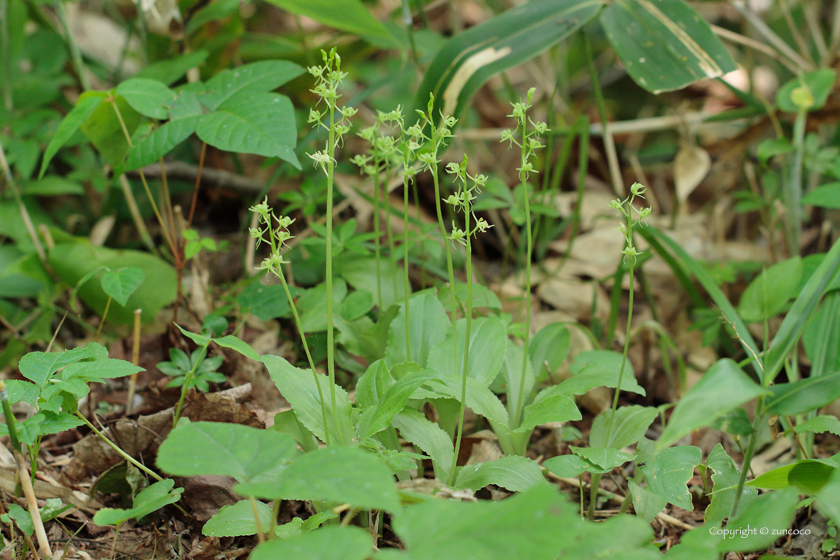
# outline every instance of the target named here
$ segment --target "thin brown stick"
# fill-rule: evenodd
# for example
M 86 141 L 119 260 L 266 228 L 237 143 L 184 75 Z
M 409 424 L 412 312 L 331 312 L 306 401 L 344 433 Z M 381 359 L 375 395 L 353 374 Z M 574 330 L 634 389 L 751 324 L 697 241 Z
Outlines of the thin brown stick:
M 201 181 L 205 158 L 207 144 L 203 142 L 199 160 L 198 168 L 196 174 L 195 186 L 187 222 L 187 229 L 191 226 L 194 216 L 198 193 L 200 188 Z
M 140 329 L 141 309 L 135 309 L 134 314 L 133 339 L 132 350 L 132 362 L 136 367 L 139 363 L 140 337 Z M 136 372 L 130 376 L 128 393 L 126 405 L 126 415 L 133 413 L 133 403 L 136 390 L 137 376 Z
M 21 485 L 25 496 L 28 508 L 33 524 L 41 555 L 45 558 L 52 558 L 52 553 L 40 514 L 31 481 L 29 472 L 25 464 L 23 457 L 17 449 L 12 449 L 19 473 Z
M 103 313 L 102 318 L 96 332 L 95 338 L 95 342 L 98 342 L 102 329 L 105 323 L 110 306 L 112 298 L 109 296 Z

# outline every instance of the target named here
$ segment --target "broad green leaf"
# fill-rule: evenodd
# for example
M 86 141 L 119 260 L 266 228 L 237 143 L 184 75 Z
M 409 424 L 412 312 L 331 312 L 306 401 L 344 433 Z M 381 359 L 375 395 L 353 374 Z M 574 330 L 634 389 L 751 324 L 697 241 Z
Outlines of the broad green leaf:
M 542 378 L 548 373 L 556 371 L 565 360 L 568 354 L 570 343 L 570 334 L 567 326 L 559 322 L 548 325 L 540 330 L 532 339 L 529 349 L 529 356 L 532 366 L 538 377 Z M 545 371 L 548 366 L 548 372 Z
M 519 456 L 508 456 L 489 462 L 467 465 L 461 468 L 455 483 L 455 488 L 465 488 L 476 491 L 488 485 L 493 484 L 514 492 L 520 492 L 539 485 L 547 485 L 540 468 L 533 460 Z
M 144 370 L 143 368 L 134 365 L 129 361 L 108 358 L 87 362 L 88 361 L 77 362 L 67 365 L 57 376 L 64 380 L 70 380 L 76 378 L 80 378 L 86 381 L 99 381 L 112 378 L 124 377 Z
M 404 301 L 404 285 L 401 279 L 401 269 L 390 259 L 381 259 L 379 265 L 379 275 L 377 276 L 377 263 L 373 257 L 360 257 L 354 254 L 344 253 L 336 259 L 335 268 L 337 274 L 356 290 L 367 290 L 372 292 L 376 304 L 380 310 L 387 310 L 393 305 Z M 382 301 L 380 302 L 377 287 L 377 278 L 381 281 Z
M 393 36 L 381 22 L 372 16 L 363 3 L 358 0 L 342 0 L 338 2 L 331 0 L 267 0 L 272 4 L 279 7 L 288 12 L 309 17 L 327 26 L 356 35 L 378 37 L 386 40 L 391 43 L 395 43 Z
M 778 539 L 781 531 L 789 528 L 794 515 L 799 498 L 797 490 L 790 488 L 783 490 L 764 494 L 758 497 L 747 507 L 740 510 L 740 515 L 730 521 L 725 528 L 738 538 L 726 538 L 721 540 L 718 545 L 718 552 L 747 552 L 764 549 Z M 756 532 L 756 528 L 763 529 Z
M 114 271 L 108 271 L 103 274 L 101 280 L 101 285 L 104 292 L 125 308 L 128 299 L 137 289 L 141 285 L 145 278 L 145 274 L 142 269 L 134 267 L 127 267 Z
M 252 92 L 246 90 L 226 100 L 213 112 L 198 118 L 196 133 L 201 140 L 221 150 L 239 153 L 255 154 L 270 157 L 279 157 L 300 169 L 300 165 L 294 152 L 297 138 L 297 131 L 292 104 L 288 98 L 279 94 Z
M 202 64 L 210 54 L 204 50 L 197 50 L 197 51 L 182 55 L 177 57 L 169 58 L 147 65 L 134 75 L 134 78 L 144 78 L 159 81 L 166 85 L 170 85 L 185 75 L 187 71 Z
M 690 446 L 678 446 L 660 451 L 652 457 L 648 458 L 645 464 L 640 466 L 651 491 L 664 498 L 670 503 L 678 507 L 691 511 L 693 508 L 691 496 L 688 490 L 687 483 L 692 477 L 694 469 L 702 460 L 702 452 L 698 447 Z
M 9 401 L 12 404 L 19 402 L 25 402 L 30 404 L 35 408 L 40 391 L 39 386 L 27 381 L 17 380 L 9 380 L 5 382 Z M 34 353 L 28 353 L 25 357 Z
M 765 355 L 765 370 L 762 377 L 764 385 L 769 385 L 783 368 L 785 362 L 796 345 L 825 291 L 840 268 L 840 240 L 837 240 L 803 287 L 790 308 L 772 341 Z M 739 335 L 744 336 L 739 328 Z
M 85 195 L 84 187 L 79 183 L 62 177 L 54 176 L 49 176 L 42 179 L 28 182 L 21 187 L 21 194 L 25 196 L 46 196 L 69 195 Z
M 803 271 L 802 259 L 797 256 L 779 263 L 762 272 L 752 281 L 744 292 L 739 303 L 738 311 L 742 319 L 747 322 L 759 322 L 779 314 L 785 307 L 799 284 Z
M 536 426 L 554 422 L 564 422 L 580 420 L 582 416 L 573 399 L 565 395 L 556 395 L 549 398 L 542 399 L 529 405 L 524 408 L 523 418 L 519 426 L 514 429 L 512 433 L 531 432 Z
M 389 469 L 375 456 L 356 447 L 332 445 L 303 455 L 293 461 L 275 476 L 265 480 L 237 485 L 234 489 L 240 494 L 257 496 L 269 499 L 286 499 L 339 502 L 366 509 L 375 509 L 397 512 L 400 507 L 393 479 Z
M 289 522 L 275 527 L 274 532 L 275 536 L 280 539 L 286 539 L 302 535 L 301 528 L 303 524 L 303 520 L 297 516 Z
M 329 526 L 319 530 L 306 533 L 285 539 L 269 541 L 259 545 L 249 556 L 250 560 L 302 559 L 310 560 L 364 560 L 370 556 L 372 551 L 371 539 L 366 530 L 356 527 Z
M 161 309 L 175 300 L 177 283 L 174 268 L 159 258 L 150 254 L 131 250 L 115 250 L 102 247 L 96 247 L 84 240 L 77 243 L 60 243 L 51 250 L 48 257 L 49 262 L 60 278 L 69 285 L 73 286 L 84 276 L 103 267 L 113 270 L 129 267 L 141 268 L 146 279 L 128 299 L 125 306 L 111 306 L 108 313 L 108 322 L 126 325 L 134 324 L 134 309 L 142 309 L 142 321 L 149 324 Z M 79 297 L 95 311 L 101 315 L 104 311 L 108 299 L 99 282 L 86 282 L 78 291 Z
M 687 391 L 677 404 L 662 435 L 657 442 L 656 448 L 660 450 L 669 446 L 684 436 L 700 428 L 711 424 L 715 419 L 724 415 L 736 408 L 766 392 L 743 372 L 733 360 L 723 359 L 715 363 L 692 388 Z
M 500 319 L 495 317 L 473 319 L 470 332 L 469 361 L 467 368 L 467 375 L 488 387 L 494 380 L 500 371 L 507 346 L 507 337 L 504 325 Z M 454 349 L 451 336 L 436 345 L 428 354 L 428 366 L 448 374 L 462 375 L 463 361 L 466 338 L 466 319 L 459 319 L 456 324 L 457 351 Z M 458 369 L 453 372 L 454 363 L 458 363 Z M 454 360 L 453 350 L 459 358 Z M 519 368 L 521 370 L 521 357 Z
M 710 504 L 705 511 L 704 520 L 710 526 L 719 527 L 722 521 L 730 515 L 734 501 L 740 476 L 740 472 L 732 459 L 725 451 L 722 445 L 718 443 L 709 455 L 705 465 L 715 473 L 710 476 L 714 485 Z M 745 485 L 742 492 L 739 507 L 748 507 L 756 497 L 759 492 L 754 488 Z
M 237 300 L 239 305 L 260 319 L 266 321 L 280 317 L 291 317 L 291 310 L 285 292 L 280 284 L 264 285 L 258 280 L 248 285 L 240 294 Z M 293 297 L 297 294 L 292 290 Z
M 274 469 L 279 465 L 290 461 L 299 453 L 292 437 L 270 430 L 263 430 L 235 424 L 207 422 L 186 422 L 182 420 L 161 445 L 157 458 L 157 465 L 161 470 L 176 476 L 218 475 L 235 477 L 240 480 L 248 480 Z
M 572 560 L 587 560 L 597 558 L 620 558 L 624 560 L 661 560 L 661 553 L 649 545 L 653 538 L 652 531 L 648 523 L 638 517 L 629 515 L 620 515 L 600 523 L 586 523 L 577 531 L 569 535 L 564 553 L 562 558 Z
M 471 289 L 472 293 L 472 303 L 473 309 L 482 308 L 487 308 L 493 310 L 501 310 L 502 305 L 497 295 L 490 289 L 480 284 L 474 284 Z M 460 302 L 465 304 L 468 300 L 468 292 L 466 283 L 456 281 L 455 285 L 456 307 Z M 448 290 L 440 290 L 438 293 L 438 298 L 447 312 L 451 312 L 451 298 Z
M 3 522 L 9 522 L 13 520 L 18 529 L 25 534 L 31 536 L 34 531 L 34 527 L 31 516 L 28 511 L 19 505 L 14 503 L 8 504 L 8 513 L 2 515 Z
M 789 487 L 788 475 L 797 463 L 791 463 L 771 470 L 764 473 L 752 480 L 746 482 L 746 485 L 756 488 L 772 490 L 781 490 Z
M 373 297 L 370 291 L 364 290 L 356 290 L 348 295 L 339 307 L 338 312 L 346 321 L 354 321 L 366 315 L 374 307 Z
M 613 388 L 617 387 L 619 374 L 621 369 L 622 355 L 616 352 L 604 350 L 593 350 L 582 352 L 576 356 L 570 367 L 573 376 L 559 384 L 544 391 L 539 395 L 536 400 L 557 394 L 574 395 L 583 394 L 593 388 L 601 386 Z M 633 392 L 645 396 L 645 391 L 638 383 L 635 378 L 635 373 L 629 360 L 625 364 L 625 370 L 621 382 L 621 390 Z
M 446 340 L 452 329 L 451 323 L 443 307 L 435 296 L 429 292 L 413 296 L 408 303 L 410 326 L 410 341 L 411 355 L 410 359 L 406 352 L 406 331 L 405 308 L 402 307 L 390 326 L 385 359 L 389 366 L 408 361 L 414 361 L 422 367 L 429 365 L 430 354 L 435 346 Z M 452 370 L 448 367 L 445 371 Z
M 817 433 L 829 432 L 840 437 L 840 419 L 834 416 L 826 415 L 821 415 L 808 420 L 794 427 L 795 432 L 801 434 L 810 431 Z
M 408 374 L 389 387 L 383 398 L 363 413 L 358 424 L 358 429 L 361 439 L 372 436 L 389 427 L 393 417 L 404 409 L 407 402 L 416 389 L 429 381 L 443 378 L 441 374 L 431 369 L 423 369 Z
M 834 473 L 834 475 L 828 484 L 824 486 L 817 496 L 817 505 L 820 512 L 827 516 L 836 524 L 840 525 L 840 471 Z
M 141 121 L 141 115 L 130 106 L 123 96 L 116 95 L 112 100 L 108 99 L 98 104 L 81 125 L 81 131 L 90 141 L 113 168 L 120 168 L 128 151 L 129 144 L 125 134 L 127 130 L 128 136 L 133 135 Z M 115 107 L 119 110 L 122 120 L 122 125 L 116 114 Z M 88 95 L 93 92 L 85 92 L 82 96 Z
M 840 181 L 836 181 L 830 183 L 824 184 L 812 190 L 805 195 L 802 200 L 802 204 L 815 206 L 823 208 L 836 209 L 840 209 Z
M 592 426 L 589 443 L 593 447 L 608 447 L 616 449 L 620 449 L 638 442 L 645 434 L 648 428 L 658 414 L 657 408 L 637 406 L 622 406 L 616 411 L 614 417 L 612 410 L 606 410 L 596 417 Z M 610 430 L 610 421 L 611 417 L 613 421 Z M 609 439 L 606 438 L 609 431 Z
M 43 177 L 47 167 L 51 160 L 57 152 L 75 133 L 79 128 L 93 113 L 107 96 L 101 92 L 91 92 L 82 95 L 73 109 L 62 121 L 50 141 L 44 154 L 39 174 L 39 178 Z
M 434 116 L 442 111 L 444 115 L 458 116 L 479 88 L 494 75 L 524 63 L 573 34 L 595 16 L 605 2 L 598 0 L 534 0 L 509 10 L 488 21 L 470 28 L 455 35 L 439 50 L 427 71 L 415 97 L 414 108 L 426 110 L 431 93 L 435 99 Z
M 250 345 L 233 335 L 227 335 L 222 337 L 213 339 L 213 342 L 222 347 L 234 350 L 240 354 L 255 361 L 262 361 L 262 358 Z
M 501 387 L 492 386 L 494 390 L 501 392 L 500 388 L 506 395 L 506 407 L 508 412 L 509 422 L 512 428 L 524 428 L 524 408 L 528 401 L 536 382 L 533 369 L 530 362 L 524 362 L 524 348 L 507 338 L 504 357 L 501 367 L 500 379 L 505 384 Z M 531 412 L 532 418 L 536 413 L 532 406 Z M 536 407 L 541 403 L 534 403 Z M 547 409 L 543 406 L 542 411 Z M 514 426 L 515 422 L 520 425 Z M 525 368 L 523 372 L 523 361 Z M 520 386 L 522 391 L 520 395 Z
M 223 70 L 207 81 L 204 94 L 200 98 L 202 103 L 210 110 L 214 110 L 227 100 L 234 96 L 243 92 L 263 93 L 272 91 L 304 73 L 304 69 L 298 65 L 288 61 L 278 60 L 266 60 L 245 65 L 237 68 Z
M 394 383 L 387 366 L 384 360 L 378 360 L 369 366 L 365 373 L 358 379 L 355 390 L 355 400 L 358 405 L 365 409 L 373 407 L 383 398 L 388 390 Z
M 466 382 L 466 405 L 476 413 L 501 426 L 508 427 L 508 415 L 504 406 L 494 393 L 477 380 L 467 377 Z M 419 399 L 444 397 L 461 401 L 462 387 L 462 380 L 461 376 L 440 374 L 440 378 L 435 383 L 430 383 L 428 393 L 421 389 L 415 397 Z
M 793 383 L 776 384 L 770 388 L 772 395 L 767 401 L 767 411 L 772 414 L 781 415 L 793 415 L 819 409 L 840 397 L 840 371 L 815 377 L 802 379 Z
M 317 442 L 313 435 L 304 427 L 300 424 L 293 410 L 285 410 L 274 415 L 274 429 L 279 432 L 284 433 L 292 437 L 305 452 L 311 451 L 318 448 Z
M 719 77 L 737 68 L 732 57 L 708 25 L 694 9 L 681 0 L 652 1 L 648 0 L 615 0 L 601 14 L 600 19 L 603 29 L 629 74 L 638 85 L 653 93 L 676 90 L 702 79 Z
M 435 423 L 430 421 L 420 412 L 410 408 L 402 411 L 392 419 L 392 424 L 399 430 L 402 437 L 431 457 L 437 478 L 444 481 L 448 480 L 448 474 L 451 467 L 454 454 L 453 444 L 448 434 Z
M 573 478 L 578 476 L 584 472 L 598 473 L 603 474 L 612 470 L 612 467 L 608 468 L 602 468 L 576 454 L 568 454 L 551 458 L 544 462 L 542 465 L 555 475 L 566 478 Z
M 250 500 L 243 500 L 231 505 L 223 506 L 213 517 L 206 522 L 202 529 L 202 535 L 214 537 L 231 537 L 257 534 L 257 526 L 254 515 L 254 510 Z M 272 511 L 271 507 L 261 501 L 254 501 L 260 520 L 260 526 L 265 530 L 271 526 Z
M 90 343 L 86 346 L 60 352 L 30 352 L 21 358 L 19 365 L 19 369 L 22 375 L 43 389 L 52 374 L 58 369 L 74 362 L 81 360 L 101 359 L 107 357 L 107 351 L 100 345 L 96 343 Z
M 184 488 L 173 489 L 175 481 L 169 478 L 151 485 L 136 496 L 132 509 L 101 508 L 94 516 L 93 521 L 96 525 L 104 526 L 109 525 L 119 525 L 131 519 L 143 517 L 179 500 Z
M 805 87 L 812 98 L 813 104 L 805 109 L 810 111 L 817 110 L 824 106 L 836 80 L 837 74 L 835 70 L 828 68 L 824 68 L 803 74 L 785 83 L 776 93 L 776 103 L 781 111 L 796 113 L 800 109 L 793 99 L 793 93 L 797 88 Z
M 832 476 L 839 468 L 835 465 L 830 465 L 820 461 L 810 461 L 804 460 L 796 463 L 788 475 L 788 482 L 802 493 L 810 495 L 815 495 L 827 484 Z
M 570 448 L 574 454 L 579 456 L 601 468 L 606 470 L 610 470 L 615 467 L 622 465 L 634 459 L 632 455 L 615 449 L 600 447 L 591 447 L 583 448 L 572 446 Z
M 667 503 L 665 499 L 651 491 L 646 487 L 641 487 L 632 480 L 628 480 L 629 491 L 631 495 L 634 509 L 637 515 L 643 519 L 648 523 L 651 523 L 658 513 L 661 512 Z
M 351 407 L 346 390 L 338 386 L 333 387 L 336 397 L 336 409 L 334 414 L 332 407 L 330 381 L 325 375 L 317 375 L 318 386 L 311 370 L 298 369 L 281 357 L 267 354 L 263 359 L 271 377 L 283 396 L 288 400 L 301 423 L 311 432 L 322 441 L 326 441 L 326 430 L 329 430 L 331 443 L 346 441 L 352 436 L 352 425 L 350 419 Z M 324 425 L 321 397 L 323 393 L 327 410 L 327 426 Z M 336 415 L 340 424 L 336 426 Z
M 131 78 L 121 83 L 116 89 L 116 94 L 121 96 L 139 113 L 147 117 L 159 120 L 167 119 L 169 114 L 169 108 L 175 99 L 175 92 L 159 81 L 145 78 Z
M 141 168 L 156 162 L 170 152 L 179 144 L 195 132 L 199 117 L 198 115 L 189 117 L 173 120 L 162 125 L 129 149 L 125 170 L 129 171 Z
M 831 342 L 840 339 L 840 290 L 833 290 L 828 292 L 803 333 L 802 340 L 806 354 L 811 361 L 810 377 L 818 377 L 827 372 L 840 371 L 840 346 Z
M 534 560 L 555 560 L 583 524 L 571 503 L 555 489 L 540 485 L 501 501 L 466 502 L 443 500 L 434 500 L 408 508 L 393 520 L 393 528 L 403 543 L 412 560 L 440 560 L 442 551 L 446 551 L 446 558 L 479 558 L 483 560 L 509 560 L 515 558 Z
M 309 289 L 297 300 L 296 304 L 300 313 L 301 325 L 304 333 L 327 331 L 328 324 L 326 318 L 327 305 L 326 292 L 326 283 L 321 283 L 314 287 Z M 339 280 L 333 283 L 333 301 L 334 309 L 339 307 L 347 293 L 347 286 L 343 281 Z

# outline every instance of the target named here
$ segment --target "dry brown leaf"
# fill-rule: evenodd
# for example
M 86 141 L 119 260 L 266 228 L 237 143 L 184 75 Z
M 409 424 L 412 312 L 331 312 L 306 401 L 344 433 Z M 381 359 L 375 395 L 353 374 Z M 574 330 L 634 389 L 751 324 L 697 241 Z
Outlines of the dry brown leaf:
M 694 144 L 684 143 L 674 161 L 674 177 L 677 200 L 682 208 L 690 195 L 706 176 L 711 167 L 711 156 L 702 148 Z

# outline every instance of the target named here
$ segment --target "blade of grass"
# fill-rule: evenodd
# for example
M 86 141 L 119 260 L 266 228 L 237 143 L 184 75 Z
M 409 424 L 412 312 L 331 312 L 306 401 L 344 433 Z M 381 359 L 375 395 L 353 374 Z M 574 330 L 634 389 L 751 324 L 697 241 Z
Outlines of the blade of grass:
M 738 336 L 748 355 L 752 356 L 760 353 L 756 344 L 743 321 L 734 307 L 720 289 L 717 284 L 707 271 L 675 242 L 664 233 L 653 226 L 647 226 L 638 230 L 647 240 L 653 239 L 660 243 L 660 247 L 666 247 L 675 255 L 679 262 L 694 275 L 721 311 L 725 319 L 736 329 Z M 753 365 L 758 379 L 763 379 L 760 365 L 753 361 Z M 659 250 L 660 255 L 664 255 L 664 251 Z M 673 271 L 678 269 L 672 266 Z
M 837 240 L 814 273 L 805 285 L 795 300 L 778 330 L 768 350 L 765 362 L 764 385 L 768 387 L 782 369 L 787 358 L 794 349 L 818 303 L 821 299 L 827 287 L 840 269 L 840 240 Z M 749 334 L 739 329 L 739 333 L 743 336 Z

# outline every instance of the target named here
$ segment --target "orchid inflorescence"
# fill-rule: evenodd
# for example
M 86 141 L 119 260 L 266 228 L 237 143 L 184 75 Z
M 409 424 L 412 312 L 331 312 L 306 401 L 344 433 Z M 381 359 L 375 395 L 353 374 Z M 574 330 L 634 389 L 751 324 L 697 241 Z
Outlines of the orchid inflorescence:
M 474 237 L 477 233 L 487 231 L 491 226 L 484 218 L 478 217 L 472 212 L 472 203 L 476 198 L 476 193 L 481 193 L 481 187 L 486 186 L 487 176 L 480 174 L 473 176 L 467 172 L 468 159 L 466 155 L 460 164 L 454 162 L 447 164 L 446 171 L 455 177 L 455 183 L 461 185 L 457 193 L 450 195 L 445 199 L 446 203 L 452 205 L 456 211 L 461 210 L 465 214 L 467 231 L 460 228 L 453 222 L 452 231 L 448 237 L 452 241 L 456 241 L 466 246 L 466 237 Z M 473 221 L 474 226 L 470 227 L 470 217 Z
M 280 266 L 290 262 L 283 257 L 282 252 L 287 241 L 293 238 L 288 229 L 294 220 L 286 216 L 277 217 L 267 202 L 267 196 L 263 202 L 252 206 L 249 210 L 259 216 L 259 227 L 249 229 L 251 237 L 256 239 L 257 247 L 262 243 L 270 244 L 271 250 L 269 256 L 264 259 L 258 269 L 273 273 L 279 277 L 281 273 Z
M 512 103 L 512 114 L 507 116 L 517 119 L 517 127 L 513 130 L 505 130 L 501 132 L 501 142 L 508 141 L 511 147 L 516 144 L 522 151 L 521 164 L 518 169 L 521 182 L 527 181 L 530 174 L 536 170 L 531 162 L 537 150 L 545 147 L 541 142 L 541 138 L 548 130 L 547 124 L 543 122 L 536 122 L 527 117 L 527 111 L 531 108 L 531 104 L 536 88 L 531 88 L 528 92 L 526 101 L 521 101 L 517 103 Z M 527 123 L 531 125 L 530 131 Z
M 344 135 L 350 131 L 351 127 L 349 120 L 359 111 L 352 107 L 338 107 L 338 100 L 341 96 L 338 92 L 339 83 L 348 74 L 341 72 L 341 59 L 334 48 L 328 53 L 322 50 L 323 66 L 313 66 L 308 68 L 309 73 L 316 78 L 316 85 L 311 91 L 326 103 L 327 107 L 323 111 L 312 107 L 309 114 L 308 123 L 320 126 L 329 131 L 333 143 L 332 150 L 328 148 L 308 154 L 316 166 L 320 165 L 323 171 L 328 174 L 335 162 L 330 153 L 341 144 Z M 341 116 L 336 123 L 334 114 L 336 110 Z M 324 117 L 329 115 L 329 123 L 323 122 Z
M 651 208 L 646 208 L 638 209 L 633 204 L 636 198 L 644 199 L 644 194 L 646 191 L 646 187 L 639 183 L 634 183 L 631 187 L 631 194 L 623 200 L 619 199 L 612 200 L 610 203 L 611 208 L 619 210 L 623 216 L 625 220 L 620 223 L 617 229 L 625 238 L 625 246 L 621 252 L 634 263 L 637 258 L 641 254 L 634 245 L 632 232 L 634 227 L 638 225 L 643 226 L 645 219 L 651 214 Z M 633 216 L 634 210 L 638 216 L 634 221 Z

